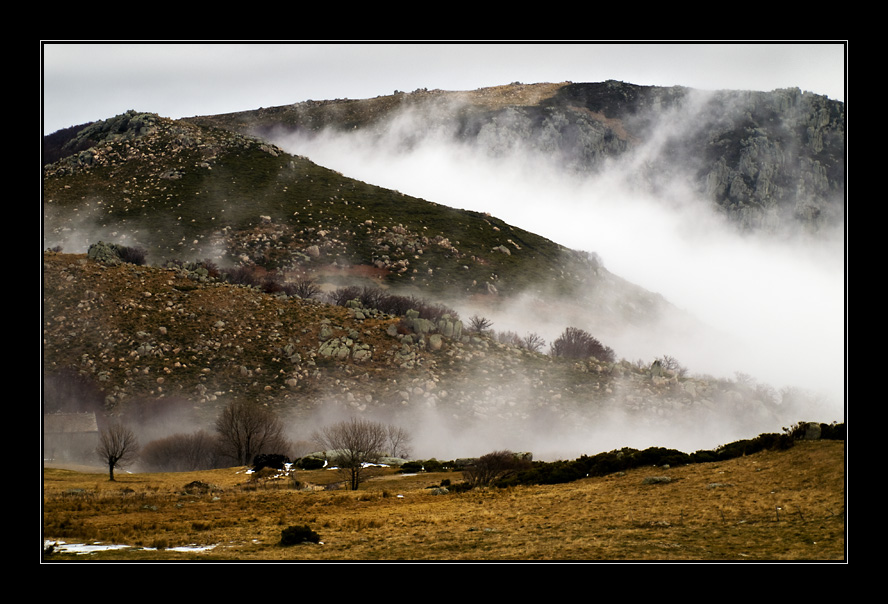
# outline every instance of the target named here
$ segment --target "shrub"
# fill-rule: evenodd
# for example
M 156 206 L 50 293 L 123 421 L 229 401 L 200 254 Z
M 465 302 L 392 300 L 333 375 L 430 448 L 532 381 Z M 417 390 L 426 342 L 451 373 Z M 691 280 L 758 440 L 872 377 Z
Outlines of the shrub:
M 243 266 L 238 266 L 229 270 L 224 276 L 226 281 L 234 285 L 243 285 L 253 287 L 260 285 L 263 282 L 253 269 Z
M 672 356 L 664 355 L 657 358 L 655 361 L 659 362 L 660 367 L 680 378 L 687 376 L 688 369 Z
M 321 293 L 320 287 L 311 279 L 302 279 L 285 285 L 285 290 L 288 295 L 293 296 L 297 296 L 303 299 L 313 299 L 319 297 Z
M 469 320 L 468 329 L 473 332 L 481 334 L 489 331 L 493 324 L 490 320 L 482 316 L 474 315 Z
M 410 461 L 405 463 L 400 466 L 400 473 L 417 473 L 423 471 L 423 463 L 416 461 Z
M 334 305 L 345 306 L 352 300 L 358 300 L 363 308 L 372 309 L 395 316 L 404 316 L 408 310 L 415 310 L 420 318 L 436 321 L 445 314 L 449 314 L 453 319 L 458 319 L 458 312 L 443 305 L 432 303 L 418 297 L 390 294 L 378 288 L 368 286 L 364 287 L 349 286 L 340 288 L 328 294 L 328 301 Z
M 314 457 L 304 457 L 296 462 L 297 467 L 304 470 L 313 470 L 320 469 L 324 467 L 325 460 Z
M 489 453 L 482 456 L 476 460 L 463 471 L 463 475 L 469 485 L 474 487 L 481 486 L 489 486 L 499 481 L 506 480 L 521 471 L 531 468 L 530 462 L 510 451 L 503 450 Z
M 532 352 L 539 352 L 545 344 L 545 340 L 539 335 L 535 333 L 528 333 L 523 339 L 521 345 L 528 350 Z
M 572 327 L 568 327 L 551 345 L 551 352 L 552 356 L 562 357 L 572 359 L 586 359 L 591 357 L 603 362 L 613 363 L 616 357 L 612 349 L 605 346 L 593 336 L 584 330 Z
M 199 274 L 204 273 L 207 277 L 215 279 L 219 278 L 223 274 L 216 263 L 209 259 L 197 261 L 186 261 L 175 258 L 172 259 L 166 259 L 161 265 L 162 267 L 180 270 Z
M 260 286 L 260 290 L 264 293 L 271 294 L 282 293 L 280 292 L 286 293 L 284 285 L 280 276 L 276 273 L 267 273 L 262 280 Z
M 821 439 L 840 440 L 845 440 L 845 427 L 844 423 L 834 423 L 831 424 L 821 423 Z
M 143 448 L 140 458 L 140 463 L 146 470 L 155 471 L 189 471 L 211 469 L 218 466 L 215 437 L 201 429 L 189 434 L 180 433 L 152 441 Z
M 290 459 L 286 455 L 280 454 L 270 454 L 260 453 L 254 457 L 253 464 L 253 471 L 257 472 L 264 468 L 270 468 L 279 470 L 283 470 L 286 464 L 290 463 Z
M 146 260 L 147 251 L 142 248 L 123 246 L 117 246 L 117 252 L 122 262 L 138 265 L 144 265 Z
M 281 533 L 281 538 L 280 545 L 285 546 L 289 546 L 304 543 L 320 543 L 320 538 L 319 534 L 312 530 L 306 525 L 304 526 L 291 526 L 285 529 Z
M 720 447 L 715 450 L 720 459 L 729 459 L 751 454 L 765 450 L 783 450 L 791 448 L 794 444 L 794 440 L 791 434 L 779 434 L 770 433 L 766 434 L 762 434 L 753 439 L 747 439 L 736 441 Z
M 433 458 L 423 462 L 423 466 L 426 472 L 439 472 L 444 470 L 443 464 L 439 461 Z

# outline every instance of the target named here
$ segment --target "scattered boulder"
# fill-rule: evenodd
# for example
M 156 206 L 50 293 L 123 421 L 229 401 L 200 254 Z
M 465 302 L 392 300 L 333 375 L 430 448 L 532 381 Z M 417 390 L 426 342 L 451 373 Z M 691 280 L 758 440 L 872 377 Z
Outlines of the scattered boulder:
M 668 476 L 649 476 L 651 477 L 646 477 L 642 480 L 642 484 L 648 485 L 653 484 L 663 484 L 672 482 L 672 478 Z
M 802 427 L 802 438 L 805 440 L 820 440 L 822 431 L 820 424 L 815 422 L 806 422 Z

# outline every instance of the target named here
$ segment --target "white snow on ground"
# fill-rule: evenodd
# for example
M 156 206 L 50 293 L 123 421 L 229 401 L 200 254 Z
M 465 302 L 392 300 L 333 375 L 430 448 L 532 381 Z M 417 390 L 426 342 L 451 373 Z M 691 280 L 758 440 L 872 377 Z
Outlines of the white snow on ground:
M 80 555 L 112 550 L 131 549 L 139 549 L 149 551 L 155 550 L 157 548 L 137 548 L 133 546 L 117 544 L 104 544 L 100 543 L 84 544 L 77 543 L 73 544 L 66 543 L 62 541 L 56 541 L 46 540 L 44 543 L 44 550 L 53 545 L 55 553 L 71 553 Z M 216 547 L 215 545 L 203 546 L 185 546 L 166 548 L 167 551 L 190 552 L 208 551 Z

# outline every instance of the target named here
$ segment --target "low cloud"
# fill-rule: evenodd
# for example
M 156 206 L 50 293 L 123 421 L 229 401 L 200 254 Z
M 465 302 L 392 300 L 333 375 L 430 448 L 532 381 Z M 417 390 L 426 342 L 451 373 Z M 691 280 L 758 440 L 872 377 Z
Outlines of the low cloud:
M 610 334 L 611 340 L 600 338 L 622 358 L 648 360 L 666 354 L 678 358 L 691 372 L 729 378 L 740 372 L 778 388 L 796 387 L 817 391 L 830 402 L 830 420 L 842 420 L 845 383 L 845 246 L 843 224 L 826 233 L 787 236 L 741 233 L 695 191 L 684 171 L 658 175 L 655 188 L 641 174 L 643 165 L 649 165 L 661 148 L 645 148 L 590 175 L 557 163 L 549 156 L 516 144 L 496 152 L 454 141 L 447 129 L 419 128 L 409 115 L 381 134 L 324 134 L 312 137 L 278 136 L 275 142 L 287 150 L 358 179 L 452 207 L 485 212 L 571 248 L 596 253 L 610 272 L 661 296 L 694 319 L 684 324 L 673 323 Z M 528 324 L 517 306 L 515 315 L 492 316 L 497 328 L 545 333 L 548 341 L 567 325 Z

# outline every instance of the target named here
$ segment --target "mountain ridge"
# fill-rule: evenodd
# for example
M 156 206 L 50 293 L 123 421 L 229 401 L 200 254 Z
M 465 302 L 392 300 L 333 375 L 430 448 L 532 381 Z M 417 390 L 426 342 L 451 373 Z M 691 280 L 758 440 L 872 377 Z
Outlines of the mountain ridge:
M 80 249 L 101 239 L 141 247 L 155 264 L 170 259 L 209 260 L 224 265 L 239 264 L 312 276 L 324 273 L 334 282 L 337 273 L 346 275 L 356 267 L 366 267 L 378 277 L 371 283 L 439 296 L 446 292 L 463 296 L 510 296 L 525 293 L 558 293 L 563 297 L 578 296 L 596 283 L 627 300 L 620 320 L 632 319 L 630 298 L 648 307 L 667 306 L 662 297 L 646 292 L 609 273 L 594 253 L 577 252 L 484 213 L 452 208 L 357 181 L 258 139 L 218 129 L 206 129 L 148 114 L 130 112 L 81 131 L 77 139 L 99 138 L 98 144 L 44 167 L 44 247 L 63 246 L 84 231 L 92 239 L 76 241 Z M 643 314 L 633 320 L 644 322 Z
M 496 153 L 524 143 L 578 171 L 604 170 L 607 159 L 625 156 L 645 141 L 660 139 L 656 160 L 640 167 L 639 180 L 661 187 L 664 179 L 691 165 L 689 177 L 697 191 L 743 230 L 817 229 L 844 220 L 844 103 L 797 89 L 781 89 L 769 92 L 725 90 L 706 92 L 684 87 L 640 86 L 612 80 L 598 83 L 515 84 L 458 92 L 426 89 L 360 100 L 307 101 L 285 106 L 187 119 L 273 139 L 283 131 L 317 134 L 328 128 L 340 132 L 368 131 L 379 136 L 399 111 L 420 116 L 402 136 L 404 146 L 423 134 L 417 130 L 443 130 L 455 140 L 476 142 Z M 673 124 L 681 122 L 682 130 L 668 130 L 660 120 L 665 114 Z
M 176 408 L 168 417 L 188 418 L 175 427 L 207 424 L 223 402 L 245 396 L 307 421 L 338 413 L 372 414 L 409 421 L 431 440 L 435 431 L 471 437 L 483 433 L 487 443 L 521 448 L 514 440 L 587 438 L 605 433 L 628 417 L 636 430 L 721 428 L 728 422 L 737 437 L 799 419 L 813 400 L 796 389 L 778 391 L 745 375 L 734 380 L 660 372 L 648 361 L 569 361 L 530 351 L 488 333 L 470 333 L 468 314 L 450 316 L 466 330 L 455 336 L 406 317 L 375 313 L 361 305 L 338 306 L 234 284 L 184 267 L 201 260 L 223 272 L 240 268 L 289 281 L 311 279 L 328 294 L 351 284 L 487 312 L 519 299 L 527 303 L 526 326 L 534 330 L 543 317 L 559 329 L 579 323 L 607 343 L 626 326 L 652 338 L 649 326 L 666 319 L 679 335 L 693 321 L 662 297 L 609 272 L 595 253 L 574 250 L 479 211 L 458 209 L 359 181 L 290 153 L 274 142 L 286 108 L 175 120 L 136 111 L 46 136 L 43 201 L 45 246 L 43 284 L 44 375 L 53 378 L 70 373 L 90 380 L 100 390 L 98 411 L 158 424 L 152 409 Z M 585 148 L 593 158 L 610 149 L 622 153 L 642 142 L 647 114 L 614 114 L 610 103 L 621 94 L 634 107 L 687 99 L 687 88 L 655 90 L 612 82 L 598 85 L 508 85 L 467 94 L 420 91 L 362 102 L 314 101 L 298 104 L 298 115 L 314 116 L 314 125 L 384 129 L 386 114 L 397 104 L 476 99 L 456 120 L 459 136 L 513 143 L 516 132 L 557 133 L 554 147 L 568 155 Z M 712 184 L 716 191 L 727 178 L 768 165 L 751 159 L 780 154 L 767 136 L 755 137 Z M 84 253 L 100 240 L 145 249 L 151 266 L 103 263 Z M 825 191 L 803 223 L 808 228 L 835 218 L 832 180 L 804 177 Z M 743 217 L 741 229 L 763 224 L 768 209 L 751 201 L 725 213 Z M 740 177 L 735 189 L 775 190 L 775 178 L 756 183 Z M 838 130 L 829 111 L 818 136 L 829 142 Z M 442 113 L 437 127 L 454 132 L 450 114 Z M 777 97 L 797 104 L 806 95 L 790 91 Z M 653 167 L 643 178 L 654 181 L 663 168 Z M 564 118 L 571 129 L 549 127 Z M 722 136 L 725 149 L 737 142 Z

